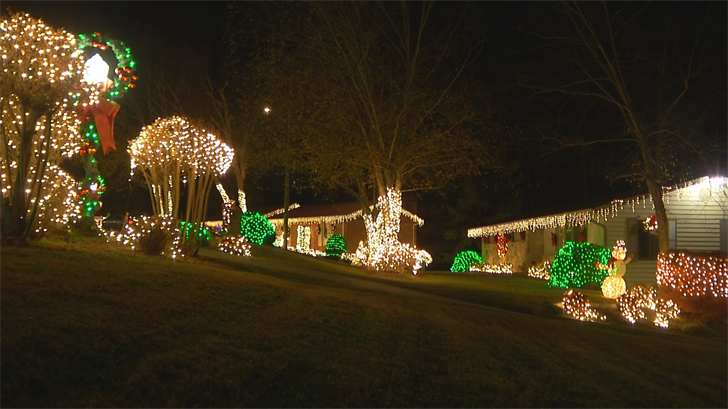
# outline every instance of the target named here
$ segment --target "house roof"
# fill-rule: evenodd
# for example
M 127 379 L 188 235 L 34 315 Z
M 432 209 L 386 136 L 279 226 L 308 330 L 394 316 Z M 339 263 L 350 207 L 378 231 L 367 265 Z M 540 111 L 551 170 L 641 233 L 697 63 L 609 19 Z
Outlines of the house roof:
M 654 209 L 651 195 L 646 194 L 624 199 L 614 199 L 608 204 L 592 208 L 588 208 L 572 211 L 489 225 L 468 229 L 468 237 L 473 237 L 493 236 L 499 233 L 506 234 L 528 230 L 544 229 L 567 226 L 582 226 L 592 221 L 599 223 L 602 219 L 615 218 L 620 210 L 627 206 L 634 212 L 635 206 L 641 205 L 646 206 L 648 199 Z M 662 193 L 663 197 L 672 191 L 683 189 L 695 185 L 716 181 L 718 185 L 725 186 L 727 180 L 721 176 L 712 178 L 707 176 L 676 185 L 662 187 Z
M 353 220 L 362 216 L 362 208 L 360 202 L 349 202 L 345 203 L 340 203 L 302 206 L 288 210 L 288 219 L 289 223 L 302 224 L 312 224 L 321 222 L 321 220 L 332 223 L 342 223 L 348 221 Z M 272 224 L 279 224 L 283 223 L 283 209 L 281 208 L 265 215 Z M 414 214 L 403 208 L 402 215 L 408 217 L 420 226 L 424 225 L 424 220 Z

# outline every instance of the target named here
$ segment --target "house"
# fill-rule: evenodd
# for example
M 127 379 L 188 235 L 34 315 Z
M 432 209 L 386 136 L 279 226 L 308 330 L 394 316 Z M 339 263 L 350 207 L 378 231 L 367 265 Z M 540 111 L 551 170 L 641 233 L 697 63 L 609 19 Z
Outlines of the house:
M 341 234 L 346 242 L 346 253 L 355 253 L 360 241 L 366 241 L 366 231 L 364 221 L 362 217 L 362 205 L 358 202 L 300 206 L 289 209 L 288 218 L 290 236 L 288 245 L 292 247 L 302 247 L 325 252 L 326 242 L 332 234 Z M 417 240 L 417 227 L 424 225 L 424 220 L 403 207 L 400 225 L 399 240 L 404 243 L 408 243 L 415 247 Z M 282 234 L 284 217 L 282 208 L 264 215 L 276 228 L 277 234 Z
M 637 284 L 656 285 L 656 276 L 658 245 L 657 235 L 648 229 L 655 212 L 651 196 L 647 194 L 624 199 L 616 199 L 603 206 L 472 228 L 468 230 L 468 237 L 480 238 L 484 261 L 493 264 L 508 262 L 513 264 L 514 271 L 525 273 L 532 264 L 553 260 L 559 249 L 568 241 L 583 241 L 609 248 L 619 239 L 625 240 L 628 253 L 635 255 L 624 278 L 628 287 Z M 704 177 L 673 186 L 663 187 L 663 196 L 668 218 L 669 243 L 671 250 L 706 251 L 728 251 L 728 181 L 723 177 Z M 508 237 L 506 257 L 499 257 L 496 238 L 498 233 Z

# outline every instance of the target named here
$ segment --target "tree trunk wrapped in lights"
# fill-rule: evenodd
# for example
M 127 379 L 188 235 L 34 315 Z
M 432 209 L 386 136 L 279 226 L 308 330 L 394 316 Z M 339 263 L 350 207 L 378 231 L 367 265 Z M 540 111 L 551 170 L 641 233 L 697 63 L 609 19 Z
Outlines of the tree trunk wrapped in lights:
M 83 53 L 78 49 L 75 38 L 71 33 L 46 26 L 42 21 L 31 18 L 28 14 L 15 14 L 7 20 L 3 20 L 0 29 L 0 39 L 4 69 L 0 73 L 0 109 L 2 113 L 0 156 L 3 201 L 12 213 L 9 220 L 4 215 L 3 223 L 10 236 L 24 242 L 39 213 L 44 213 L 43 208 L 44 181 L 50 181 L 46 174 L 47 168 L 59 159 L 58 152 L 72 152 L 78 137 L 78 120 L 73 114 L 74 104 L 79 104 L 81 93 L 86 104 L 97 101 L 97 92 L 82 88 L 81 79 L 84 62 Z
M 399 242 L 398 236 L 400 228 L 400 219 L 402 212 L 402 206 L 401 191 L 388 187 L 386 196 L 380 196 L 378 199 L 376 216 L 372 214 L 363 214 L 367 235 L 367 242 L 361 244 L 358 253 L 364 255 L 358 261 L 378 271 L 396 271 L 400 272 L 411 271 L 415 274 L 424 266 L 432 262 L 431 256 L 425 251 L 414 248 L 407 244 Z
M 173 234 L 178 235 L 178 249 L 172 249 L 172 252 L 181 251 L 182 255 L 195 255 L 199 248 L 199 238 L 207 208 L 209 193 L 215 178 L 225 173 L 229 167 L 234 154 L 232 149 L 220 141 L 211 133 L 195 127 L 184 118 L 176 116 L 155 121 L 152 125 L 143 128 L 139 137 L 132 141 L 129 148 L 131 159 L 132 177 L 136 168 L 140 169 L 148 186 L 155 216 L 173 221 L 172 225 L 177 228 Z M 180 216 L 180 191 L 183 184 L 187 186 L 185 217 Z M 184 227 L 180 230 L 180 221 Z

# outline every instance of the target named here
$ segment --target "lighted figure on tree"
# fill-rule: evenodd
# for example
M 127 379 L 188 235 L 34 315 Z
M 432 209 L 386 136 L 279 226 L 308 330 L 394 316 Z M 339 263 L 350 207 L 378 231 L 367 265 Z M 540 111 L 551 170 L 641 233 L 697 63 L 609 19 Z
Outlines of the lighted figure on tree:
M 79 121 L 74 112 L 80 98 L 92 105 L 97 99 L 97 92 L 81 81 L 84 63 L 83 52 L 78 49 L 75 37 L 70 33 L 52 28 L 27 14 L 16 13 L 0 24 L 0 42 L 3 69 L 0 73 L 0 108 L 2 112 L 2 125 L 0 129 L 0 181 L 2 185 L 3 211 L 1 216 L 3 235 L 22 245 L 32 228 L 45 228 L 37 223 L 37 217 L 58 220 L 71 220 L 76 217 L 67 217 L 76 210 L 63 198 L 64 209 L 55 208 L 46 198 L 75 196 L 75 188 L 68 185 L 69 177 L 57 167 L 62 157 L 72 157 L 79 144 Z M 65 214 L 59 218 L 56 213 Z
M 634 254 L 626 258 L 627 251 L 624 240 L 617 240 L 616 244 L 612 248 L 610 261 L 606 264 L 597 263 L 597 267 L 601 270 L 606 271 L 610 274 L 604 281 L 602 285 L 602 292 L 605 297 L 609 299 L 616 299 L 626 292 L 626 284 L 623 277 L 626 272 L 626 265 L 632 261 Z
M 99 94 L 93 104 L 80 99 L 76 105 L 81 121 L 81 134 L 85 139 L 79 151 L 84 165 L 85 177 L 81 183 L 79 198 L 82 202 L 83 214 L 89 224 L 93 227 L 92 218 L 101 205 L 100 200 L 106 189 L 104 180 L 100 174 L 94 155 L 100 148 L 105 156 L 111 149 L 116 150 L 113 133 L 114 119 L 121 107 L 114 101 L 121 98 L 129 89 L 134 88 L 137 77 L 135 73 L 135 63 L 132 58 L 130 49 L 121 42 L 103 37 L 99 32 L 88 35 L 78 35 L 78 47 L 85 52 L 87 58 L 83 71 L 83 82 L 94 89 Z M 114 60 L 111 65 L 102 56 L 107 49 L 113 51 Z
M 378 211 L 376 218 L 370 214 L 363 214 L 367 236 L 367 242 L 361 242 L 357 254 L 356 260 L 378 271 L 394 271 L 401 272 L 410 271 L 415 275 L 424 266 L 432 262 L 430 254 L 424 250 L 419 250 L 399 241 L 398 236 L 400 228 L 400 219 L 402 212 L 402 206 L 401 191 L 389 188 L 385 196 L 379 196 L 377 206 Z
M 548 284 L 552 287 L 571 288 L 580 288 L 589 283 L 595 283 L 601 286 L 608 273 L 605 271 L 597 268 L 597 264 L 607 264 L 609 260 L 609 250 L 592 244 L 587 242 L 581 243 L 576 243 L 569 240 L 558 252 L 551 267 Z

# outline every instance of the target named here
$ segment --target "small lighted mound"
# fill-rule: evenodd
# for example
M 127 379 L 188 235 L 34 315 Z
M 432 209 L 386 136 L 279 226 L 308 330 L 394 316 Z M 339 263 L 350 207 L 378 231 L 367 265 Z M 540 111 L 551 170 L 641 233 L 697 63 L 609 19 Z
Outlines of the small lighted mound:
M 590 302 L 588 297 L 579 291 L 571 289 L 566 291 L 562 299 L 564 311 L 576 320 L 592 322 L 599 321 L 606 321 L 606 316 L 599 314 L 597 310 L 591 307 Z
M 238 234 L 239 235 L 232 235 L 224 237 L 218 246 L 219 250 L 229 254 L 248 257 L 251 256 L 251 246 L 248 240 L 242 235 Z

